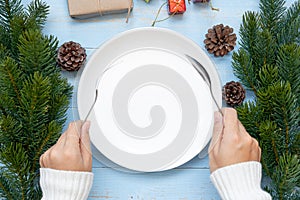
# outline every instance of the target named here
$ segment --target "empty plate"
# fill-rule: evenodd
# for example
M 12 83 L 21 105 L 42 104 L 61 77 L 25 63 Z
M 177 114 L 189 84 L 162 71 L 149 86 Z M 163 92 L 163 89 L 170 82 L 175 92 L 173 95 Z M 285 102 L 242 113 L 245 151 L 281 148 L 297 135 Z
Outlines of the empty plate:
M 188 54 L 198 59 L 211 75 L 215 94 L 221 102 L 221 91 L 219 79 L 214 66 L 202 50 L 190 40 L 170 30 L 158 28 L 141 28 L 125 32 L 103 44 L 90 58 L 81 76 L 78 91 L 78 109 L 80 117 L 84 119 L 94 99 L 96 87 L 100 95 L 90 116 L 91 124 L 90 134 L 92 143 L 97 150 L 111 161 L 125 168 L 137 171 L 148 172 L 167 170 L 178 166 L 186 162 L 198 154 L 207 143 L 211 135 L 214 109 L 209 89 L 201 77 L 189 62 L 183 55 Z M 169 45 L 175 39 L 177 46 L 175 48 Z M 200 53 L 195 56 L 195 52 Z M 189 43 L 188 49 L 186 43 Z

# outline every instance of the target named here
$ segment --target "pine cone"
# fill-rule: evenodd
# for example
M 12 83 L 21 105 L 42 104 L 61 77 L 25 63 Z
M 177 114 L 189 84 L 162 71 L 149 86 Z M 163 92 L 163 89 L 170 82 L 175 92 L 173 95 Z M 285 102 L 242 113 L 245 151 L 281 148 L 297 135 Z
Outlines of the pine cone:
M 204 40 L 205 46 L 209 53 L 213 53 L 216 56 L 222 56 L 222 57 L 234 49 L 234 47 L 236 44 L 236 38 L 237 40 L 236 34 L 233 33 L 233 28 L 226 26 L 224 27 L 223 23 L 218 25 L 216 25 L 209 29 L 207 34 L 205 35 L 206 39 Z
M 78 71 L 83 64 L 86 58 L 86 52 L 84 48 L 78 43 L 71 41 L 67 42 L 66 41 L 63 45 L 62 44 L 58 50 L 57 62 L 60 67 L 64 70 L 69 71 Z
M 245 94 L 246 92 L 244 88 L 243 87 L 240 82 L 239 82 L 229 81 L 231 82 L 227 82 L 223 88 L 223 97 L 227 104 L 233 107 L 235 107 L 239 105 L 241 105 L 245 98 Z

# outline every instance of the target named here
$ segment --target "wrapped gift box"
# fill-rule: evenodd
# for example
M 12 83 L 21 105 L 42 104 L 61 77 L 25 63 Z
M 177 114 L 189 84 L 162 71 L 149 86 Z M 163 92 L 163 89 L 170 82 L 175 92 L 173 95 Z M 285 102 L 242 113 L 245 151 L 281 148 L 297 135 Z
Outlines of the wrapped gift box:
M 80 18 L 87 18 L 96 16 L 101 15 L 116 13 L 125 13 L 130 11 L 133 7 L 133 1 L 131 0 L 68 0 L 68 3 L 69 13 L 71 17 Z
M 186 11 L 186 7 L 185 0 L 168 0 L 168 10 L 169 14 L 181 14 L 185 12 Z

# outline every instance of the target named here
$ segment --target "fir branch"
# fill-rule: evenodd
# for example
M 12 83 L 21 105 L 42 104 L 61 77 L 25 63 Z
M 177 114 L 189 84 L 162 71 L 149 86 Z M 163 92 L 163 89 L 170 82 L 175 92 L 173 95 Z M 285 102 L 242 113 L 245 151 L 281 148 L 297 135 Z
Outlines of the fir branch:
M 284 7 L 285 1 L 286 0 L 260 0 L 260 6 L 259 4 L 261 20 L 263 30 L 264 29 L 270 31 L 270 32 L 274 38 L 277 34 L 279 28 L 279 24 L 275 22 L 281 21 L 282 17 L 286 9 L 286 7 Z
M 53 121 L 49 123 L 49 124 L 46 131 L 40 135 L 36 135 L 35 140 L 37 145 L 32 148 L 33 150 L 34 148 L 34 155 L 32 161 L 33 163 L 37 163 L 32 167 L 31 172 L 32 173 L 36 172 L 39 166 L 39 160 L 40 156 L 56 142 L 58 137 L 59 137 L 58 133 L 60 132 L 62 128 L 61 125 Z
M 0 0 L 0 25 L 4 27 L 9 27 L 10 25 L 11 20 L 16 16 L 17 16 L 21 13 L 22 13 L 23 6 L 22 5 L 21 0 Z
M 35 72 L 34 75 L 30 76 L 28 80 L 24 82 L 24 85 L 21 92 L 20 117 L 21 117 L 23 128 L 23 135 L 29 138 L 23 143 L 29 146 L 34 142 L 34 135 L 46 130 L 45 124 L 49 121 L 47 116 L 50 98 L 51 83 L 48 77 L 43 77 L 39 72 Z
M 269 120 L 265 120 L 260 123 L 259 131 L 260 139 L 260 143 L 262 150 L 262 158 L 265 162 L 265 165 L 267 165 L 267 173 L 270 177 L 274 171 L 274 167 L 279 163 L 279 158 L 281 154 L 281 146 L 279 145 L 281 141 L 281 138 L 280 131 L 277 126 L 274 122 Z
M 291 134 L 295 129 L 298 126 L 299 116 L 297 113 L 296 116 L 294 112 L 297 107 L 296 103 L 295 105 L 296 99 L 291 90 L 291 87 L 289 83 L 278 82 L 257 92 L 257 96 L 259 104 L 264 111 L 264 113 L 271 117 L 270 119 L 275 121 L 280 129 L 284 135 L 284 140 L 281 141 L 281 144 L 284 144 L 286 153 L 290 153 L 290 148 Z M 273 95 L 276 94 L 276 96 Z
M 279 78 L 279 71 L 277 66 L 269 65 L 265 65 L 260 69 L 259 74 L 259 84 L 260 88 L 263 88 L 270 85 L 274 84 Z
M 260 124 L 264 119 L 265 121 L 264 117 L 260 111 L 260 107 L 256 106 L 256 103 L 254 102 L 246 102 L 240 106 L 236 108 L 239 114 L 239 119 L 243 124 L 245 127 L 247 131 L 251 136 L 256 138 L 260 138 L 259 131 Z
M 39 0 L 33 0 L 28 6 L 26 10 L 27 10 L 27 21 L 26 23 L 32 24 L 34 27 L 36 24 L 37 28 L 38 29 L 42 29 L 46 21 L 47 17 L 47 16 L 49 13 L 49 7 L 46 3 Z
M 20 58 L 19 56 L 20 61 L 21 69 L 24 73 L 29 75 L 34 73 L 36 71 L 40 71 L 46 76 L 50 75 L 55 72 L 58 72 L 58 68 L 54 67 L 56 64 L 55 56 L 58 42 L 56 38 L 52 37 L 46 37 L 42 35 L 41 31 L 37 30 L 31 30 L 25 32 L 19 39 L 20 45 L 19 43 L 18 47 L 20 54 Z
M 0 0 L 0 25 L 2 30 L 0 36 L 0 40 L 3 45 L 7 47 L 7 50 L 12 51 L 14 56 L 16 54 L 14 46 L 16 41 L 18 38 L 17 34 L 20 34 L 19 30 L 15 31 L 14 32 L 15 28 L 19 27 L 21 27 L 15 23 L 20 20 L 19 15 L 20 17 L 23 13 L 23 7 L 21 3 L 21 0 Z
M 260 18 L 258 13 L 249 11 L 243 15 L 242 24 L 241 24 L 239 33 L 241 39 L 239 43 L 243 50 L 244 50 L 249 54 L 250 58 L 250 59 L 257 54 L 255 47 L 258 35 L 260 30 L 261 30 L 260 25 Z
M 279 67 L 279 73 L 281 78 L 286 81 L 290 82 L 292 89 L 293 92 L 298 100 L 298 106 L 300 106 L 300 75 L 300 46 L 299 46 L 295 44 L 290 44 L 288 45 L 284 45 L 280 47 L 278 55 L 277 64 Z
M 53 73 L 50 77 L 50 81 L 53 83 L 57 83 L 52 85 L 51 93 L 52 95 L 49 110 L 49 119 L 50 121 L 54 120 L 59 124 L 64 124 L 64 123 L 66 119 L 66 112 L 69 106 L 69 99 L 71 98 L 72 92 L 73 87 L 70 86 L 67 79 L 61 77 L 60 73 Z
M 19 193 L 16 190 L 16 186 L 12 180 L 11 181 L 12 177 L 10 175 L 9 178 L 6 176 L 5 176 L 7 169 L 3 167 L 1 167 L 0 170 L 0 198 L 4 198 L 8 200 L 14 200 L 19 198 L 15 195 Z
M 295 188 L 296 188 L 297 185 L 299 188 L 300 176 L 300 160 L 297 155 L 292 156 L 291 154 L 287 154 L 280 157 L 279 161 L 279 165 L 276 168 L 273 175 L 273 179 L 276 185 L 274 186 L 277 188 L 278 194 L 278 199 L 283 200 L 293 199 L 291 198 L 291 195 L 295 192 L 297 192 Z M 298 191 L 298 196 L 299 194 L 300 196 L 299 191 Z
M 10 173 L 14 175 L 17 180 L 17 186 L 20 191 L 20 199 L 27 199 L 26 196 L 27 192 L 26 191 L 28 187 L 28 183 L 27 181 L 28 177 L 28 173 L 30 165 L 26 151 L 20 143 L 12 143 L 8 145 L 7 145 L 4 151 L 1 151 L 0 158 L 1 156 L 1 160 L 9 170 Z
M 257 39 L 255 48 L 256 50 L 255 58 L 253 58 L 255 65 L 256 74 L 260 69 L 261 69 L 261 67 L 267 64 L 271 65 L 274 64 L 276 59 L 278 46 L 276 42 L 276 39 L 272 36 L 271 32 L 265 29 L 258 33 L 258 37 Z
M 16 62 L 11 58 L 7 57 L 7 58 L 4 62 L 0 64 L 0 86 L 1 88 L 6 87 L 6 95 L 15 98 L 20 102 L 20 88 L 19 88 L 21 84 L 23 79 L 23 75 L 21 71 L 19 70 Z M 0 95 L 2 92 L 4 91 L 0 91 Z
M 49 7 L 44 3 L 38 0 L 34 0 L 25 11 L 23 7 L 14 6 L 1 13 L 0 30 L 0 115 L 0 161 L 4 166 L 0 179 L 0 198 L 14 199 L 41 199 L 41 193 L 38 179 L 39 177 L 39 158 L 42 153 L 56 142 L 66 120 L 66 111 L 68 107 L 72 89 L 65 78 L 62 78 L 59 70 L 56 66 L 56 54 L 58 42 L 56 38 L 52 36 L 43 36 L 41 29 L 45 22 Z M 16 0 L 0 0 L 0 11 L 5 9 L 4 3 L 8 3 L 12 6 L 14 2 L 21 2 Z M 17 12 L 12 12 L 14 8 Z M 8 10 L 12 10 L 9 14 Z
M 260 0 L 260 12 L 246 12 L 243 17 L 243 22 L 240 29 L 241 39 L 240 43 L 241 47 L 238 52 L 233 54 L 233 61 L 232 62 L 234 73 L 246 87 L 252 90 L 255 95 L 253 103 L 248 102 L 237 108 L 241 121 L 251 135 L 258 139 L 262 149 L 262 163 L 264 170 L 272 180 L 274 184 L 269 190 L 274 199 L 299 199 L 299 179 L 292 178 L 295 176 L 299 177 L 299 157 L 295 156 L 300 154 L 300 126 L 300 90 L 300 52 L 299 48 L 300 8 L 300 0 L 297 1 L 288 9 L 284 6 L 285 0 Z
M 255 94 L 257 90 L 257 79 L 255 78 L 256 76 L 251 59 L 248 53 L 242 48 L 237 51 L 239 52 L 234 52 L 232 58 L 233 56 L 233 60 L 232 63 L 234 75 L 238 77 L 245 86 L 245 87 L 254 91 Z
M 13 142 L 14 143 L 22 143 L 22 126 L 19 122 L 18 120 L 17 120 L 13 117 L 9 115 L 5 116 L 2 116 L 0 122 L 0 144 L 2 144 L 1 148 L 0 146 L 0 151 L 1 151 L 7 147 L 5 146 Z
M 280 30 L 278 33 L 278 41 L 282 44 L 288 44 L 292 43 L 296 40 L 300 38 L 300 31 L 299 33 L 300 25 L 300 1 L 298 0 L 299 1 L 295 1 L 287 10 L 280 23 L 281 32 Z

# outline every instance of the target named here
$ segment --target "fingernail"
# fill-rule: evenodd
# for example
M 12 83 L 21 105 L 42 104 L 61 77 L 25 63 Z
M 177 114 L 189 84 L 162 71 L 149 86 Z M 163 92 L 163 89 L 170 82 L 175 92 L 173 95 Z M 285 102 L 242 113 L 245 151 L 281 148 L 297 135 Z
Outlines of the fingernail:
M 85 132 L 87 132 L 88 134 L 90 127 L 90 121 L 86 121 L 83 125 L 82 127 L 82 131 Z

